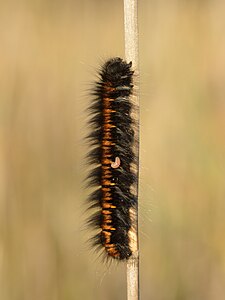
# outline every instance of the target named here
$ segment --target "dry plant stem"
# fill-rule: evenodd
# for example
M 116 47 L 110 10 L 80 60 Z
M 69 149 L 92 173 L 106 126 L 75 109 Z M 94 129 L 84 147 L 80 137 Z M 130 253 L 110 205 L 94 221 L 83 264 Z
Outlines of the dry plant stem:
M 135 71 L 135 75 L 140 75 L 139 74 L 138 69 L 139 65 L 138 58 L 138 21 L 137 4 L 138 0 L 124 0 L 124 17 L 125 39 L 125 58 L 128 63 L 132 60 L 132 66 Z M 134 221 L 134 225 L 132 229 L 129 234 L 131 241 L 131 247 L 133 254 L 127 262 L 127 300 L 139 300 L 139 261 L 138 238 L 138 212 L 131 208 L 130 213 Z M 139 141 L 139 91 L 138 83 L 134 81 L 136 93 L 133 97 L 133 101 L 138 111 L 136 112 L 137 124 L 137 129 L 135 133 L 135 139 Z M 139 161 L 136 166 L 137 182 L 134 188 L 134 193 L 138 196 L 138 189 Z M 137 162 L 139 159 L 139 142 L 135 150 L 135 154 L 137 157 Z M 138 76 L 134 77 L 138 81 Z

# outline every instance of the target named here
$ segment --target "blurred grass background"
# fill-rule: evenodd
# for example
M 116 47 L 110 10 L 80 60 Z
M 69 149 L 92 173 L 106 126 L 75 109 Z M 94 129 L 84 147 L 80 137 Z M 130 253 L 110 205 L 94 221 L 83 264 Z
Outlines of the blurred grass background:
M 0 3 L 0 300 L 23 300 L 126 299 L 125 268 L 123 264 L 109 267 L 103 266 L 84 242 L 92 234 L 83 230 L 86 191 L 83 190 L 83 180 L 86 170 L 83 154 L 88 149 L 82 139 L 86 132 L 85 109 L 90 101 L 88 90 L 95 79 L 95 73 L 102 61 L 112 56 L 123 56 L 123 1 L 83 0 L 21 0 L 17 1 L 9 0 Z M 190 0 L 152 1 L 142 0 L 139 5 L 140 23 L 141 115 L 141 172 L 140 195 L 141 289 L 143 300 L 225 300 L 225 186 L 224 182 L 225 168 L 225 2 L 221 0 Z

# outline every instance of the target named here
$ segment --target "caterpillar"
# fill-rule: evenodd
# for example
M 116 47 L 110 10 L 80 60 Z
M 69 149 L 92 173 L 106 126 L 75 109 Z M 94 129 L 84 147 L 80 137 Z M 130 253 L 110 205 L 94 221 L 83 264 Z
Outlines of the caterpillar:
M 104 64 L 99 72 L 98 82 L 95 83 L 95 87 L 92 93 L 93 98 L 92 103 L 89 108 L 90 114 L 89 124 L 91 129 L 90 133 L 87 137 L 91 149 L 87 156 L 89 162 L 93 167 L 88 176 L 88 186 L 94 186 L 95 190 L 91 193 L 88 199 L 91 208 L 97 208 L 97 212 L 91 215 L 88 223 L 98 229 L 98 233 L 93 238 L 93 245 L 103 247 L 108 257 L 110 257 L 120 260 L 128 259 L 132 254 L 131 240 L 129 233 L 132 227 L 132 215 L 129 209 L 137 207 L 137 198 L 132 191 L 132 186 L 136 181 L 136 175 L 131 165 L 135 162 L 134 147 L 134 129 L 135 123 L 131 114 L 134 107 L 132 103 L 131 98 L 133 91 L 133 77 L 132 62 L 128 63 L 118 57 L 109 60 Z

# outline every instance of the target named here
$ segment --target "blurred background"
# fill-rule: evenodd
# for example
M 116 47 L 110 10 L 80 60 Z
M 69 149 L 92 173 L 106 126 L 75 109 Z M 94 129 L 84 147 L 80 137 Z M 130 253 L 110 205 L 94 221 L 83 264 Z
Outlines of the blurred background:
M 87 170 L 83 157 L 88 148 L 83 139 L 86 133 L 85 112 L 90 100 L 89 91 L 96 76 L 96 72 L 103 61 L 113 56 L 124 56 L 123 33 L 123 1 L 85 0 L 9 0 L 0 2 L 0 300 L 54 300 L 95 299 L 120 300 L 126 297 L 125 264 L 104 265 L 85 241 L 93 234 L 85 229 L 86 207 L 85 200 L 87 193 L 84 189 L 83 179 Z M 159 0 L 155 1 L 139 0 L 141 108 L 141 171 L 140 196 L 141 293 L 143 300 L 225 300 L 225 97 L 225 2 L 221 0 Z

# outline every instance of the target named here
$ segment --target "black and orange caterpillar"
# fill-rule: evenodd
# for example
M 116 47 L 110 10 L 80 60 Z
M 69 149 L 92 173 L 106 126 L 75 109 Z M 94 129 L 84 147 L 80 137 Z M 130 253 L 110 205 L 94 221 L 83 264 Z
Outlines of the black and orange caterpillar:
M 120 58 L 116 57 L 109 60 L 105 63 L 99 73 L 99 80 L 96 85 L 93 95 L 93 101 L 89 109 L 91 117 L 89 121 L 91 128 L 91 132 L 88 136 L 89 144 L 91 149 L 88 155 L 89 162 L 95 166 L 88 176 L 89 186 L 96 186 L 96 190 L 92 192 L 88 199 L 91 203 L 91 207 L 97 207 L 98 211 L 91 216 L 89 223 L 97 227 L 99 231 L 94 238 L 94 244 L 103 246 L 108 256 L 121 260 L 128 259 L 132 254 L 132 250 L 130 246 L 130 241 L 129 232 L 132 226 L 132 218 L 130 212 L 130 208 L 137 206 L 137 198 L 132 192 L 131 186 L 136 182 L 136 176 L 132 166 L 135 160 L 135 156 L 133 151 L 134 145 L 134 122 L 131 114 L 133 107 L 131 96 L 133 92 L 133 76 L 132 63 L 127 63 Z

